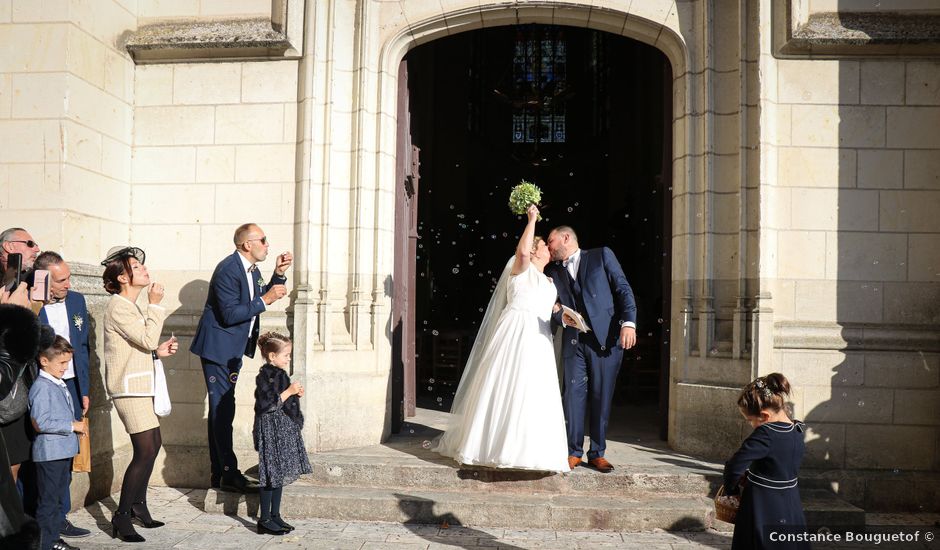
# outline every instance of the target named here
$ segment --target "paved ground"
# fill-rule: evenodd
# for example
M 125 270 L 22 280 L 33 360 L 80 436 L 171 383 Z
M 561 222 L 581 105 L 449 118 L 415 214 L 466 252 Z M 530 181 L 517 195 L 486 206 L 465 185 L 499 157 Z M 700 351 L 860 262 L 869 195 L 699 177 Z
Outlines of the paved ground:
M 629 533 L 475 528 L 350 521 L 292 520 L 289 510 L 282 510 L 282 514 L 298 529 L 289 535 L 278 537 L 255 534 L 253 518 L 203 513 L 205 491 L 167 488 L 151 488 L 148 497 L 154 518 L 168 522 L 166 526 L 155 530 L 138 529 L 148 540 L 143 544 L 128 545 L 111 538 L 109 522 L 115 505 L 112 497 L 69 515 L 74 524 L 93 530 L 93 537 L 69 540 L 83 550 L 121 548 L 220 549 L 251 550 L 261 548 L 292 548 L 362 550 L 474 549 L 578 549 L 611 548 L 655 550 L 730 549 L 730 534 L 713 531 L 688 533 L 668 532 Z M 868 523 L 922 525 L 940 534 L 940 527 L 933 526 L 940 518 L 940 514 L 918 514 L 914 515 L 869 515 Z M 870 544 L 866 546 L 843 546 L 839 548 L 897 548 L 892 546 Z M 906 546 L 903 548 L 932 548 L 928 546 Z

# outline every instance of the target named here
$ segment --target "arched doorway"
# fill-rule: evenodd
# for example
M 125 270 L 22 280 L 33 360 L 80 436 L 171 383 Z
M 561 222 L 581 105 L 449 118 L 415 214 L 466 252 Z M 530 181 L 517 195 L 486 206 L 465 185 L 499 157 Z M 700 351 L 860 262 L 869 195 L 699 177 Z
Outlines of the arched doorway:
M 543 234 L 559 223 L 576 227 L 583 247 L 609 246 L 617 255 L 638 299 L 640 345 L 626 354 L 614 403 L 621 408 L 610 421 L 615 428 L 622 417 L 642 421 L 644 430 L 667 436 L 670 301 L 672 70 L 666 57 L 657 49 L 629 38 L 590 29 L 548 25 L 518 25 L 465 32 L 418 46 L 406 55 L 399 77 L 399 173 L 410 181 L 411 196 L 399 201 L 398 243 L 411 242 L 396 249 L 396 300 L 402 304 L 400 287 L 411 293 L 395 353 L 406 356 L 399 364 L 400 378 L 406 379 L 411 367 L 418 392 L 413 396 L 419 406 L 447 410 L 496 277 L 513 250 L 523 223 L 506 208 L 509 190 L 521 179 L 533 181 L 543 189 L 544 221 L 538 230 Z

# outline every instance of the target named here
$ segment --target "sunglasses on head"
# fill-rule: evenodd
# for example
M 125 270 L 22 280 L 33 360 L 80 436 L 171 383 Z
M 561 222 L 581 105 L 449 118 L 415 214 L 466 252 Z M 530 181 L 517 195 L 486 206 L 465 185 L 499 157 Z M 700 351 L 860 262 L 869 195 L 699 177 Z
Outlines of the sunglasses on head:
M 32 240 L 10 240 L 9 242 L 21 243 L 26 244 L 28 248 L 32 248 L 40 246 L 38 244 L 38 243 Z

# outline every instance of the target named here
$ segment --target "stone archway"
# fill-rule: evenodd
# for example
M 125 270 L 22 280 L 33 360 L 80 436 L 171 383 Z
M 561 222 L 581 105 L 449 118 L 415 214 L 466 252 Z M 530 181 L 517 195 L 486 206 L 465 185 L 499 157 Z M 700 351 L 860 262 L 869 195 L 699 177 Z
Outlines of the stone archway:
M 429 18 L 419 25 L 413 25 L 390 40 L 384 50 L 385 66 L 399 61 L 410 48 L 442 37 L 485 27 L 532 23 L 574 26 L 607 32 L 641 41 L 654 46 L 666 55 L 673 71 L 672 126 L 673 137 L 670 146 L 673 169 L 671 189 L 683 189 L 687 184 L 686 174 L 682 170 L 686 143 L 690 141 L 682 132 L 690 132 L 690 126 L 681 123 L 687 117 L 686 104 L 687 90 L 681 87 L 687 80 L 685 68 L 687 52 L 678 34 L 664 26 L 639 17 L 629 17 L 624 13 L 568 6 L 561 8 L 540 6 L 515 6 L 507 19 L 505 6 L 480 7 L 478 21 L 464 12 L 451 13 Z M 668 397 L 669 392 L 668 359 L 664 367 L 662 391 Z M 392 82 L 390 78 L 380 92 L 384 94 Z M 384 142 L 378 149 L 388 150 L 389 144 Z M 661 436 L 666 437 L 666 427 L 664 422 Z M 664 356 L 669 357 L 668 342 Z M 406 390 L 406 408 L 414 402 L 408 402 Z M 406 380 L 414 380 L 413 376 L 405 375 Z M 395 92 L 402 93 L 400 84 Z M 403 74 L 396 69 L 396 76 Z M 380 131 L 379 136 L 389 135 Z M 677 207 L 673 201 L 672 210 Z M 391 405 L 398 408 L 397 402 Z M 383 76 L 390 74 L 385 70 Z M 670 324 L 667 317 L 666 326 Z
M 391 313 L 395 207 L 398 81 L 398 65 L 411 48 L 445 35 L 491 26 L 526 23 L 578 26 L 612 33 L 650 44 L 664 53 L 673 69 L 671 305 L 669 440 L 674 449 L 713 456 L 739 441 L 741 424 L 734 416 L 730 392 L 752 378 L 759 364 L 771 364 L 773 327 L 758 273 L 768 237 L 760 228 L 760 172 L 762 157 L 757 143 L 762 114 L 753 98 L 758 95 L 757 31 L 748 24 L 757 8 L 746 1 L 717 17 L 710 2 L 633 1 L 625 11 L 605 1 L 588 3 L 518 2 L 480 4 L 466 0 L 447 0 L 437 3 L 409 0 L 403 2 L 309 3 L 298 120 L 301 124 L 296 204 L 298 225 L 295 247 L 301 269 L 293 321 L 299 346 L 307 351 L 298 369 L 329 398 L 311 404 L 315 416 L 306 436 L 317 451 L 373 443 L 389 434 L 391 401 Z M 355 422 L 344 412 L 353 409 L 360 415 Z M 717 411 L 720 418 L 706 422 Z

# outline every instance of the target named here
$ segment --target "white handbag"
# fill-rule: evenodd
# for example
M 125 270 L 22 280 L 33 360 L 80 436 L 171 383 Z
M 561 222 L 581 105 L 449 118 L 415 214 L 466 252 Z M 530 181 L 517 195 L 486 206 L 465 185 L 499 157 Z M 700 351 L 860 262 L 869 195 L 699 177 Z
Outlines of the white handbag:
M 172 405 L 170 400 L 164 368 L 161 360 L 157 357 L 154 361 L 154 398 L 153 396 L 154 411 L 157 416 L 163 417 L 167 416 L 171 413 Z

